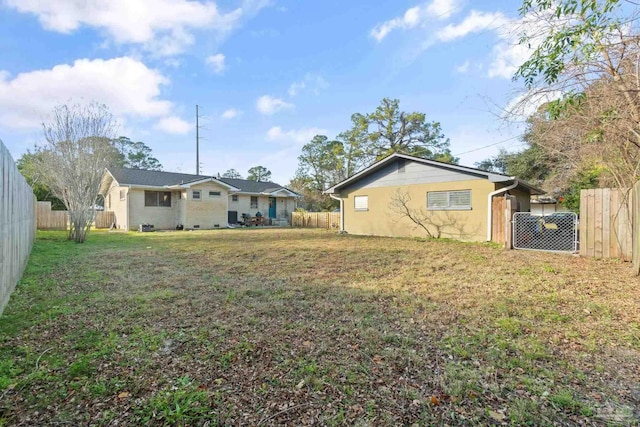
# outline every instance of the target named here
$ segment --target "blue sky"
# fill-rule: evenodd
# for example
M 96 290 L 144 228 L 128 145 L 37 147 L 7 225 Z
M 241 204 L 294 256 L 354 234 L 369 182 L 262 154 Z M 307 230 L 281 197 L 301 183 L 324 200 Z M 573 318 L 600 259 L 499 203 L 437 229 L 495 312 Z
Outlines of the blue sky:
M 294 176 L 301 147 L 319 132 L 332 137 L 349 128 L 351 114 L 372 112 L 383 97 L 399 98 L 402 110 L 426 112 L 429 121 L 438 121 L 451 141 L 451 149 L 466 166 L 495 154 L 499 148 L 518 149 L 521 129 L 516 125 L 505 126 L 500 110 L 518 96 L 521 87 L 509 78 L 528 53 L 516 44 L 519 2 L 449 0 L 374 2 L 360 0 L 342 1 L 246 0 L 231 1 L 141 0 L 0 0 L 0 137 L 16 159 L 42 139 L 41 123 L 58 103 L 98 101 L 107 105 L 120 122 L 120 134 L 149 145 L 166 170 L 195 173 L 195 104 L 201 105 L 201 171 L 211 175 L 234 167 L 244 175 L 251 166 L 262 165 L 273 171 L 273 180 L 284 185 Z

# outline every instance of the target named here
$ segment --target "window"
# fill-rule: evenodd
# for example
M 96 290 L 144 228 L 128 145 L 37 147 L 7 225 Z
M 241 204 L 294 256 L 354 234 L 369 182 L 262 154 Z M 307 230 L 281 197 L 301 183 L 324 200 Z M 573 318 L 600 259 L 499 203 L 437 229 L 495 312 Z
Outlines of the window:
M 427 192 L 427 208 L 430 210 L 471 210 L 471 190 L 463 190 L 459 191 Z
M 354 199 L 354 207 L 356 211 L 364 211 L 368 210 L 368 196 L 355 196 Z
M 145 192 L 145 206 L 150 207 L 171 207 L 171 192 L 146 191 Z
M 221 192 L 219 191 L 209 191 L 209 197 L 219 197 L 221 196 Z
M 126 191 L 124 190 L 120 190 L 119 195 L 121 201 L 124 201 L 126 196 Z
M 199 190 L 193 190 L 192 193 L 192 199 L 196 200 L 200 200 L 201 198 L 201 191 Z
M 238 202 L 238 195 L 232 195 L 232 201 L 234 202 Z
M 258 209 L 258 197 L 256 196 L 251 196 L 250 204 L 250 208 L 254 209 Z

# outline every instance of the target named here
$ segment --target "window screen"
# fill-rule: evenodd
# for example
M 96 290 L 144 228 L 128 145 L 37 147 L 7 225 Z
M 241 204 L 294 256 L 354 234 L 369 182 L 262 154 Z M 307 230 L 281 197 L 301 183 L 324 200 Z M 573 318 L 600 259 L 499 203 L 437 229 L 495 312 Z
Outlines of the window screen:
M 355 210 L 368 210 L 368 196 L 355 196 L 354 199 L 354 206 Z
M 219 197 L 221 196 L 221 192 L 219 191 L 209 191 L 209 197 Z
M 152 207 L 158 207 L 156 206 L 165 207 L 171 207 L 171 192 L 146 191 L 145 192 L 145 206 Z
M 467 210 L 471 209 L 471 190 L 461 190 L 459 191 L 453 191 L 431 192 L 427 192 L 427 208 L 431 210 Z
M 192 193 L 192 198 L 195 200 L 199 200 L 201 198 L 201 194 L 200 190 L 193 190 Z

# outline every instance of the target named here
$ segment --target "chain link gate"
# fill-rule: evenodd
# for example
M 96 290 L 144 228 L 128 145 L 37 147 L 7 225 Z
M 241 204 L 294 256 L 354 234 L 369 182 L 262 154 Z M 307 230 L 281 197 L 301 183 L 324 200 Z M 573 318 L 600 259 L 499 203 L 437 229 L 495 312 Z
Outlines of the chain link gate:
M 567 212 L 559 212 L 545 216 L 537 216 L 522 212 L 514 213 L 513 220 L 513 245 L 515 249 L 547 251 L 574 252 L 578 251 L 578 218 L 575 213 Z

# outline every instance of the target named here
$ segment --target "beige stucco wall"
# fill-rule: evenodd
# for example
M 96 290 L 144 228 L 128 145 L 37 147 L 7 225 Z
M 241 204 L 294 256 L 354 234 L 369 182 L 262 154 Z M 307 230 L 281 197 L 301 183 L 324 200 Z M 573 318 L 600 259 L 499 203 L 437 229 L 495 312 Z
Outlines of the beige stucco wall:
M 155 229 L 175 229 L 176 224 L 174 211 L 177 198 L 177 191 L 171 191 L 171 207 L 151 206 L 145 206 L 145 190 L 141 189 L 131 188 L 128 193 L 129 203 L 129 230 L 137 230 L 140 224 L 153 224 Z M 156 190 L 147 190 L 151 192 Z M 157 190 L 161 192 L 166 190 Z
M 127 229 L 127 200 L 129 188 L 118 186 L 116 182 L 113 181 L 104 197 L 105 197 L 105 210 L 114 212 L 115 217 L 116 227 L 120 229 Z M 125 193 L 125 200 L 120 200 L 120 192 L 122 189 Z
M 496 189 L 494 184 L 485 179 L 472 179 L 462 181 L 369 188 L 349 189 L 342 192 L 339 196 L 344 197 L 344 226 L 347 233 L 363 235 L 404 236 L 427 237 L 426 232 L 413 224 L 410 219 L 401 216 L 391 207 L 390 203 L 397 191 L 407 192 L 411 198 L 410 207 L 432 217 L 434 222 L 448 221 L 448 217 L 456 219 L 458 225 L 444 229 L 441 237 L 446 237 L 470 241 L 485 241 L 487 230 L 487 195 Z M 450 191 L 454 190 L 471 190 L 472 206 L 470 210 L 427 211 L 426 206 L 427 191 Z M 368 211 L 354 211 L 354 197 L 359 195 L 368 196 Z
M 183 221 L 182 223 L 186 229 L 193 229 L 196 225 L 200 229 L 225 228 L 227 224 L 228 193 L 227 189 L 213 182 L 208 182 L 190 187 L 183 195 L 186 193 L 186 198 L 180 199 L 179 203 L 184 204 L 184 213 L 182 217 Z M 201 190 L 201 200 L 193 199 L 193 190 Z M 209 191 L 220 191 L 220 196 L 209 197 Z

